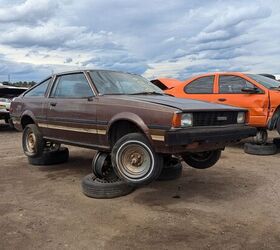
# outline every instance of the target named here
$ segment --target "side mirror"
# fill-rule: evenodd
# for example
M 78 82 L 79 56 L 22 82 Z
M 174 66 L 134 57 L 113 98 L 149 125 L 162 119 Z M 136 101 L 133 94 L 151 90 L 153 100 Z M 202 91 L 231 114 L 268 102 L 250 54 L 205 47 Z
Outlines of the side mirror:
M 254 94 L 259 93 L 259 89 L 255 87 L 251 88 L 252 87 L 243 87 L 241 90 L 242 92 L 250 94 Z

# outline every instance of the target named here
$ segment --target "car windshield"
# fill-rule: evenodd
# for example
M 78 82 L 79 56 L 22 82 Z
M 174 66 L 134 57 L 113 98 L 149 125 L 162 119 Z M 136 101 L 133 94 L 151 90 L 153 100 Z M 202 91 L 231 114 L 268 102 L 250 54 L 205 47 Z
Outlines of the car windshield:
M 112 94 L 113 95 L 119 95 L 126 94 L 131 95 L 144 94 L 148 94 L 163 95 L 164 93 L 162 90 L 143 77 L 139 75 L 132 74 L 119 72 L 101 70 L 99 71 L 90 71 L 91 77 L 99 93 L 99 94 L 108 95 Z
M 276 80 L 260 75 L 254 74 L 248 74 L 246 75 L 259 83 L 265 87 L 271 89 L 276 88 L 280 88 L 280 82 Z

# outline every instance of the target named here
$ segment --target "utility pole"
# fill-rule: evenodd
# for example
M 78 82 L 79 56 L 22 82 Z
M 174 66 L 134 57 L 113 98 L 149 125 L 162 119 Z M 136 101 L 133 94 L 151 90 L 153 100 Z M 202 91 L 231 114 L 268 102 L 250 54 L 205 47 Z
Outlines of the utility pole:
M 8 74 L 8 81 L 10 84 L 10 74 Z

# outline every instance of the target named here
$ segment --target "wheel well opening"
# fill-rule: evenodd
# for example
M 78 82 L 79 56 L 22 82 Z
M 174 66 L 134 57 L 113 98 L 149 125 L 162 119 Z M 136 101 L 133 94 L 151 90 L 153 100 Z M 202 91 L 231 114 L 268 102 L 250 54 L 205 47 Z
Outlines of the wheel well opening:
M 23 129 L 29 124 L 34 124 L 35 123 L 31 117 L 27 115 L 26 115 L 22 117 L 21 121 L 21 125 Z
M 268 129 L 271 130 L 275 129 L 277 128 L 277 124 L 278 120 L 280 117 L 280 106 L 278 106 L 275 110 L 273 115 L 271 119 L 268 124 Z
M 124 120 L 120 120 L 120 121 L 115 122 L 111 127 L 109 131 L 109 142 L 111 146 L 111 147 L 122 137 L 127 134 L 131 133 L 135 133 L 140 132 L 138 133 L 143 133 L 143 132 L 135 123 L 128 121 Z

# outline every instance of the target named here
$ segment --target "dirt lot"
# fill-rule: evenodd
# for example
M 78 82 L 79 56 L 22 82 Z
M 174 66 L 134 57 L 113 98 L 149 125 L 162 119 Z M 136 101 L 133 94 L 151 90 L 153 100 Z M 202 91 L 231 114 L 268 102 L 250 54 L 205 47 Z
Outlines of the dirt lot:
M 98 200 L 87 198 L 81 193 L 80 182 L 81 178 L 91 171 L 91 161 L 95 151 L 70 147 L 70 161 L 65 164 L 48 167 L 39 167 L 30 166 L 21 150 L 21 133 L 12 131 L 0 125 L 0 249 L 163 249 L 280 249 L 280 167 L 279 163 L 280 155 L 265 157 L 257 157 L 244 154 L 240 146 L 227 148 L 218 164 L 209 170 L 195 170 L 188 167 L 184 168 L 183 176 L 179 180 L 166 182 L 156 182 L 125 197 L 108 200 Z

